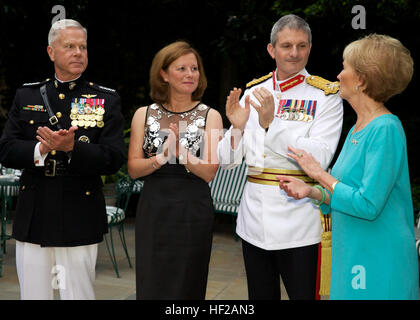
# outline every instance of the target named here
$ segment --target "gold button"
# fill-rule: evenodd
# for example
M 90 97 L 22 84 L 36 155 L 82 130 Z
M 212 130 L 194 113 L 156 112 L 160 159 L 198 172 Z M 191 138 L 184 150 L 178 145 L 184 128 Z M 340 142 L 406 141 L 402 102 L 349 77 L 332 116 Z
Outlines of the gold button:
M 52 150 L 50 153 L 52 156 L 56 155 L 56 150 Z
M 63 100 L 65 97 L 65 95 L 61 93 L 59 95 L 59 99 Z
M 90 191 L 86 191 L 85 195 L 86 194 L 88 196 L 92 193 Z
M 263 157 L 266 158 L 267 156 L 268 155 L 264 154 Z
M 22 186 L 21 189 L 22 191 L 25 190 L 25 186 Z
M 91 82 L 88 84 L 91 86 L 93 86 L 93 83 Z
M 34 124 L 34 120 L 30 120 L 29 122 L 32 126 Z
M 61 112 L 57 112 L 56 114 L 57 118 L 61 118 L 62 117 L 62 113 Z

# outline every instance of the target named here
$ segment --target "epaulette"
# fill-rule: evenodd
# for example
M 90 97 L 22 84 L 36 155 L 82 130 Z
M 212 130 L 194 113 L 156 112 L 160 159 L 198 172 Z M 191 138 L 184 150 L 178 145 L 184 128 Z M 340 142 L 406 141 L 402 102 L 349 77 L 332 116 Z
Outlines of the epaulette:
M 92 82 L 89 82 L 89 86 L 92 88 L 102 92 L 113 94 L 116 94 L 117 96 L 117 91 L 114 89 L 109 88 L 96 84 Z
M 338 92 L 340 88 L 339 82 L 338 81 L 334 82 L 329 81 L 318 76 L 314 76 L 312 75 L 308 77 L 307 76 L 306 81 L 307 83 L 315 87 L 324 91 L 325 95 L 334 94 Z
M 28 83 L 24 83 L 21 87 L 35 87 L 40 86 L 52 80 L 49 78 L 43 81 L 37 82 Z
M 246 87 L 247 89 L 268 79 L 273 76 L 271 71 L 270 73 L 264 76 L 257 79 L 255 79 L 250 82 L 246 84 Z

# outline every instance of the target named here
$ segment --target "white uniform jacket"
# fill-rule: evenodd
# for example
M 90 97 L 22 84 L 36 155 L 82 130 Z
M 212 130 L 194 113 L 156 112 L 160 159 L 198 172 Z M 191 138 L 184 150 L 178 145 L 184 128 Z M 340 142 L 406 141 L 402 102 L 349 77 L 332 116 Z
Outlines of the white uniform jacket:
M 264 87 L 273 93 L 275 104 L 275 115 L 278 111 L 280 100 L 305 100 L 307 105 L 316 103 L 313 121 L 285 120 L 276 115 L 267 132 L 259 125 L 258 114 L 252 106 L 250 116 L 245 128 L 243 136 L 237 149 L 233 150 L 230 143 L 232 126 L 226 133 L 218 146 L 218 153 L 220 164 L 224 169 L 230 169 L 240 164 L 244 156 L 249 171 L 249 167 L 295 170 L 301 170 L 297 163 L 287 156 L 289 146 L 305 150 L 313 155 L 321 164 L 324 169 L 328 167 L 336 150 L 342 129 L 343 109 L 342 99 L 336 94 L 325 95 L 324 91 L 309 84 L 305 81 L 285 91 L 280 91 L 280 85 L 285 83 L 288 79 L 279 83 L 271 77 L 266 80 L 246 90 L 240 102 L 244 107 L 244 97 L 248 95 L 258 103 L 252 93 L 255 88 Z M 305 246 L 320 242 L 322 229 L 320 221 L 319 208 L 312 203 L 308 198 L 297 200 L 287 196 L 278 186 L 259 184 L 247 181 L 241 201 L 237 221 L 237 234 L 246 241 L 265 250 L 275 250 Z M 310 76 L 304 68 L 299 74 L 306 77 Z

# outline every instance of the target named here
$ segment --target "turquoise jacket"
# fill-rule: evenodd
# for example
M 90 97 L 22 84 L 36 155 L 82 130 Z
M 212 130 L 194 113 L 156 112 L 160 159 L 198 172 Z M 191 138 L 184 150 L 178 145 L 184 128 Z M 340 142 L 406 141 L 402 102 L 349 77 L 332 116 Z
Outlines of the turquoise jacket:
M 330 299 L 419 299 L 419 274 L 414 232 L 414 219 L 408 165 L 406 139 L 402 124 L 395 115 L 386 114 L 376 118 L 360 131 L 353 134 L 354 127 L 350 130 L 340 154 L 332 170 L 332 175 L 340 181 L 336 186 L 329 206 L 321 205 L 322 213 L 332 212 L 332 259 Z

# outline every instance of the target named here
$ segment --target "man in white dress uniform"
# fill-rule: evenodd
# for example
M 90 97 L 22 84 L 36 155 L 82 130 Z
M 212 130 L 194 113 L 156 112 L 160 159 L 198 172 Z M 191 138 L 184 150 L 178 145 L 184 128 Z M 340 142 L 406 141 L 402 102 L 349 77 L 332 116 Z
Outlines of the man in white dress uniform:
M 234 88 L 228 97 L 226 105 L 226 114 L 232 125 L 218 145 L 218 155 L 222 168 L 230 169 L 240 164 L 244 156 L 248 169 L 248 180 L 245 186 L 238 214 L 236 232 L 242 239 L 244 260 L 247 275 L 249 299 L 280 299 L 280 274 L 290 299 L 315 299 L 318 247 L 322 233 L 319 210 L 309 199 L 295 200 L 287 196 L 279 187 L 275 175 L 280 174 L 290 174 L 307 181 L 312 181 L 288 155 L 295 148 L 307 150 L 318 160 L 324 169 L 328 167 L 336 150 L 342 128 L 343 108 L 342 101 L 337 93 L 339 87 L 337 82 L 330 82 L 317 76 L 311 76 L 305 69 L 311 49 L 311 31 L 308 24 L 298 16 L 286 15 L 274 24 L 271 34 L 271 42 L 267 48 L 270 55 L 276 62 L 276 70 L 265 76 L 248 83 L 243 96 L 239 101 L 241 90 Z

